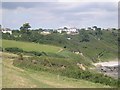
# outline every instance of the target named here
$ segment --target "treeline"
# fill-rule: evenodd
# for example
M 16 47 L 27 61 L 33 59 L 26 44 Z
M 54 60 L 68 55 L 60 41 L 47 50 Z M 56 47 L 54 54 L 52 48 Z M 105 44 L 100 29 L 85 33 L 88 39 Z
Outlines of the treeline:
M 107 31 L 100 31 L 102 30 L 92 31 L 80 30 L 78 35 L 73 36 L 73 35 L 62 34 L 62 35 L 58 33 L 52 33 L 48 35 L 44 35 L 40 34 L 40 31 L 32 30 L 33 31 L 29 30 L 28 31 L 23 33 L 24 32 L 18 31 L 13 31 L 13 34 L 11 35 L 8 33 L 4 34 L 3 32 L 2 37 L 4 39 L 12 40 L 21 41 L 25 41 L 39 43 L 46 44 L 50 44 L 54 45 L 63 46 L 61 47 L 67 46 L 68 49 L 72 48 L 74 49 L 79 48 L 78 45 L 83 42 L 83 43 L 86 42 L 91 42 L 93 37 L 95 38 L 101 40 L 108 40 L 106 39 L 108 35 L 106 34 L 108 34 Z M 111 35 L 109 35 L 112 41 L 114 45 L 115 42 L 117 42 L 117 36 L 118 38 L 117 32 L 113 31 L 112 31 Z M 72 40 L 67 40 L 67 38 L 69 38 Z M 114 40 L 112 40 L 112 39 L 116 39 Z M 92 38 L 91 35 L 93 36 Z M 73 47 L 74 45 L 75 47 Z M 75 45 L 76 43 L 76 46 Z
M 82 29 L 77 30 L 79 31 L 79 34 L 74 37 L 72 35 L 68 35 L 65 33 L 59 34 L 61 33 L 54 32 L 52 29 L 52 33 L 49 35 L 45 35 L 39 34 L 43 31 L 45 30 L 41 28 L 39 29 L 32 30 L 28 29 L 32 27 L 31 26 L 29 23 L 24 23 L 20 28 L 20 30 L 13 30 L 11 35 L 8 33 L 4 34 L 3 32 L 2 37 L 4 39 L 16 40 L 19 41 L 19 40 L 22 41 L 26 41 L 38 43 L 50 44 L 62 46 L 62 47 L 67 46 L 68 49 L 69 47 L 69 49 L 73 47 L 75 50 L 75 48 L 79 48 L 80 47 L 76 47 L 79 45 L 78 43 L 83 42 L 89 42 L 93 39 L 91 39 L 91 35 L 95 37 L 93 38 L 99 39 L 97 40 L 102 40 L 107 38 L 103 36 L 106 36 L 108 33 L 109 31 L 111 35 L 112 36 L 108 38 L 113 38 L 117 39 L 118 34 L 117 29 L 113 28 L 111 31 L 105 30 L 101 30 L 103 29 L 96 27 L 98 26 L 94 26 L 92 27 L 96 30 L 94 32 L 89 26 L 88 30 Z M 67 38 L 71 38 L 69 37 L 74 38 L 79 38 L 74 40 L 73 39 L 68 41 Z M 75 44 L 77 45 L 74 47 L 72 46 L 75 45 Z M 77 43 L 74 42 L 75 40 Z M 50 29 L 49 31 L 51 32 Z M 113 41 L 115 41 L 114 39 Z M 73 42 L 73 45 L 72 44 Z

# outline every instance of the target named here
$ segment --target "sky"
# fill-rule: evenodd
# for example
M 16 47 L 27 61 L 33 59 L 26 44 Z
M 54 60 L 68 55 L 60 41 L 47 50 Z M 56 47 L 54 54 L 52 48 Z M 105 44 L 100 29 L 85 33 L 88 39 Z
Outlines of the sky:
M 0 12 L 2 10 L 2 14 L 0 13 L 2 16 L 0 19 L 0 20 L 2 19 L 2 23 L 3 27 L 5 27 L 13 29 L 19 29 L 22 24 L 27 22 L 30 23 L 31 27 L 34 28 L 52 28 L 56 29 L 57 28 L 66 26 L 69 27 L 83 28 L 87 27 L 91 27 L 95 25 L 102 28 L 107 28 L 118 27 L 118 3 L 116 2 L 76 2 L 63 2 L 63 0 L 58 0 L 60 1 L 52 2 L 2 2 L 2 7 L 1 9 L 0 7 Z

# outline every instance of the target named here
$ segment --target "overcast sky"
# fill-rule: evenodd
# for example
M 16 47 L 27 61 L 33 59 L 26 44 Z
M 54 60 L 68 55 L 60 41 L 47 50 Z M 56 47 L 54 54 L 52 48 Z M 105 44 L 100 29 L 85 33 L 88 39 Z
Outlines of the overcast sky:
M 69 2 L 35 2 L 3 2 L 2 5 L 2 23 L 4 27 L 6 27 L 14 29 L 19 29 L 19 28 L 23 23 L 28 22 L 29 22 L 33 29 L 34 28 L 57 28 L 65 26 L 81 28 L 85 27 L 89 27 L 95 25 L 96 25 L 99 27 L 105 28 L 114 27 L 118 27 L 118 9 L 117 2 L 75 2 L 77 3 Z

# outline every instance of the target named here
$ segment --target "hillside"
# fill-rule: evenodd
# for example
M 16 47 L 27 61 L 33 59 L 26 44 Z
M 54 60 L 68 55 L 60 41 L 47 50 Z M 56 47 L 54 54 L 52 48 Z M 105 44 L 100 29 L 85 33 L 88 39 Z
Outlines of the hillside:
M 43 55 L 43 54 L 39 56 L 31 54 L 34 53 L 28 54 L 29 52 L 25 53 L 27 52 L 23 50 L 22 52 L 16 52 L 14 47 L 8 47 L 4 48 L 3 46 L 3 51 L 6 52 L 10 52 L 18 54 L 18 57 L 12 57 L 13 61 L 12 66 L 13 64 L 15 68 L 16 67 L 26 70 L 30 70 L 38 72 L 45 72 L 57 75 L 59 74 L 61 76 L 65 76 L 69 78 L 72 78 L 80 80 L 85 80 L 89 81 L 93 83 L 98 83 L 111 86 L 116 86 L 117 84 L 117 80 L 108 76 L 102 74 L 95 71 L 90 70 L 91 67 L 93 67 L 92 64 L 93 63 L 89 61 L 89 59 L 84 56 L 77 54 L 73 53 L 66 49 L 61 51 L 61 50 L 55 54 L 54 55 L 46 52 L 46 55 Z M 20 41 L 15 41 L 14 42 L 15 45 L 15 42 L 17 43 Z M 8 57 L 8 61 L 10 59 L 9 55 Z M 12 40 L 6 40 L 9 42 Z M 11 50 L 9 51 L 5 51 L 9 49 Z M 16 45 L 15 47 L 19 47 L 18 48 L 20 47 Z M 59 56 L 60 53 L 62 57 Z M 27 42 L 26 45 L 29 45 Z M 13 44 L 11 42 L 11 44 L 9 46 Z M 22 53 L 24 54 L 19 54 Z M 6 57 L 5 55 L 4 58 Z M 34 52 L 36 52 L 35 50 Z
M 3 48 L 10 47 L 18 47 L 25 50 L 26 51 L 32 51 L 45 52 L 50 52 L 54 53 L 58 52 L 61 48 L 59 47 L 50 45 L 40 44 L 27 42 L 23 42 L 11 40 L 2 40 L 2 44 Z
M 16 41 L 12 40 L 2 40 L 2 44 L 4 49 L 7 48 L 14 47 L 12 48 L 16 47 L 24 50 L 25 51 L 31 51 L 40 52 L 44 52 L 48 55 L 44 57 L 53 57 L 53 59 L 56 58 L 64 59 L 63 60 L 62 59 L 63 63 L 65 58 L 66 60 L 67 59 L 75 63 L 78 62 L 88 65 L 92 64 L 90 63 L 92 62 L 88 59 L 84 59 L 87 58 L 80 55 L 74 54 L 76 53 L 71 52 L 68 50 L 61 47 L 57 47 L 52 45 L 39 44 L 27 42 Z
M 113 31 L 107 30 L 102 30 L 100 35 L 99 36 L 98 31 L 88 30 L 89 31 L 84 30 L 80 30 L 79 32 L 80 33 L 76 35 L 64 34 L 66 33 L 61 34 L 57 33 L 52 33 L 48 35 L 43 35 L 39 34 L 39 31 L 36 31 L 32 30 L 34 31 L 29 31 L 29 34 L 25 33 L 23 34 L 19 32 L 14 31 L 12 35 L 7 34 L 3 34 L 3 39 L 7 39 L 28 42 L 33 42 L 29 45 L 25 45 L 25 43 L 19 42 L 14 44 L 14 41 L 9 42 L 4 40 L 3 43 L 3 47 L 11 47 L 8 45 L 12 45 L 10 46 L 13 47 L 17 45 L 18 47 L 26 50 L 30 50 L 39 51 L 39 47 L 41 51 L 50 52 L 56 53 L 57 51 L 64 49 L 70 52 L 78 52 L 82 54 L 86 59 L 90 59 L 88 60 L 94 62 L 102 61 L 106 61 L 111 60 L 117 58 L 118 50 L 118 35 L 117 30 L 111 30 Z M 42 44 L 44 44 L 46 45 L 42 47 L 41 49 Z M 56 47 L 51 47 L 51 45 L 54 46 L 58 46 Z M 60 55 L 62 52 L 62 51 L 61 50 Z M 65 52 L 63 52 L 63 53 L 67 53 Z M 11 43 L 13 44 L 9 44 L 10 43 Z M 34 41 L 34 45 L 33 43 Z M 7 44 L 4 44 L 5 43 Z M 23 44 L 20 44 L 21 43 Z M 36 43 L 38 44 L 35 44 Z M 46 46 L 47 45 L 49 46 Z
M 32 88 L 64 88 L 62 87 L 67 88 L 108 88 L 110 87 L 105 85 L 93 83 L 85 80 L 80 80 L 72 78 L 68 78 L 64 76 L 58 76 L 58 75 L 47 72 L 41 71 L 41 72 L 30 70 L 32 69 L 23 69 L 13 66 L 13 59 L 11 58 L 16 57 L 17 57 L 17 55 L 8 53 L 3 53 L 3 55 L 5 58 L 3 60 L 3 71 L 4 69 L 3 76 L 3 88 L 29 88 L 27 87 Z M 13 77 L 15 78 L 12 78 Z
M 29 73 L 29 75 L 27 78 L 26 84 L 32 81 L 34 81 L 36 85 L 38 84 L 36 83 L 41 83 L 41 86 L 36 86 L 37 87 L 68 87 L 79 87 L 77 83 L 80 85 L 84 87 L 79 81 L 81 81 L 86 84 L 86 81 L 90 83 L 98 84 L 103 86 L 107 85 L 112 87 L 116 87 L 117 85 L 117 80 L 111 77 L 105 75 L 94 70 L 93 67 L 94 69 L 93 63 L 97 62 L 114 60 L 118 57 L 117 40 L 118 36 L 116 30 L 108 31 L 101 31 L 101 33 L 99 36 L 98 31 L 88 30 L 89 31 L 82 30 L 78 32 L 80 34 L 72 35 L 64 33 L 60 34 L 58 33 L 52 33 L 48 35 L 42 35 L 37 31 L 30 31 L 26 33 L 23 33 L 14 31 L 12 35 L 8 34 L 3 34 L 2 44 L 2 48 L 1 48 L 3 52 L 9 52 L 12 56 L 12 52 L 13 53 L 17 55 L 17 57 L 11 57 L 6 55 L 3 57 L 8 57 L 4 60 L 6 64 L 8 64 L 6 62 L 11 63 L 12 67 L 18 68 L 22 70 L 23 72 L 24 70 L 23 75 L 26 79 L 25 75 Z M 57 82 L 51 81 L 53 82 L 48 81 L 48 83 L 46 83 L 38 79 L 36 78 L 44 78 L 43 76 L 39 76 L 36 74 L 42 74 L 47 77 L 45 78 L 51 80 L 46 74 L 57 78 L 61 82 Z M 65 86 L 60 83 L 67 79 L 63 79 L 63 78 L 67 78 L 71 83 L 70 85 L 69 84 L 68 86 L 68 81 L 64 82 Z M 72 80 L 70 79 L 74 79 L 76 81 L 74 82 L 70 81 Z M 71 85 L 72 84 L 74 85 L 73 83 L 77 84 L 76 85 L 76 86 Z M 56 83 L 58 84 L 56 85 L 52 85 Z M 33 72 L 34 74 L 35 71 L 35 78 Z M 58 78 L 61 77 L 62 79 Z M 89 83 L 88 86 L 89 88 Z

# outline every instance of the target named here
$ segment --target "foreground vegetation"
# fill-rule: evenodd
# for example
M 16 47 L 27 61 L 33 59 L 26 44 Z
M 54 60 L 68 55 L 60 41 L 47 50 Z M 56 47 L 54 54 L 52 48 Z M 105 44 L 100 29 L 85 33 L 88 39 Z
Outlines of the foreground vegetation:
M 90 81 L 96 83 L 100 83 L 102 84 L 111 86 L 116 87 L 118 86 L 118 81 L 115 79 L 108 76 L 104 75 L 100 73 L 89 71 L 88 69 L 84 70 L 81 69 L 83 68 L 79 68 L 74 61 L 71 61 L 63 59 L 52 58 L 40 57 L 39 58 L 33 57 L 29 57 L 27 58 L 23 58 L 22 60 L 18 59 L 20 60 L 15 60 L 13 64 L 18 67 L 20 67 L 24 69 L 30 68 L 31 69 L 37 71 L 46 71 L 51 73 L 58 74 L 61 76 L 66 76 L 70 78 L 81 79 Z
M 3 76 L 3 88 L 64 88 L 62 87 L 67 88 L 110 88 L 110 86 L 103 85 L 98 83 L 94 83 L 84 80 L 80 80 L 72 78 L 70 78 L 63 76 L 58 76 L 58 75 L 43 71 L 37 71 L 29 69 L 23 69 L 13 66 L 13 64 L 12 64 L 14 60 L 17 56 L 17 55 L 9 53 L 3 53 L 4 58 L 3 63 L 3 71 L 4 69 Z

